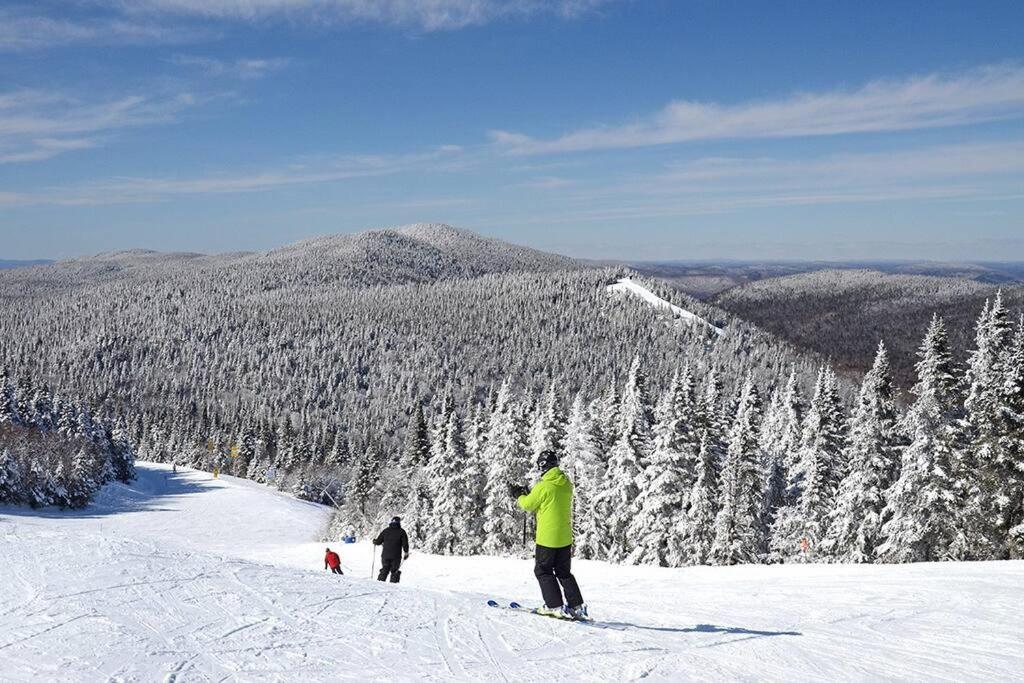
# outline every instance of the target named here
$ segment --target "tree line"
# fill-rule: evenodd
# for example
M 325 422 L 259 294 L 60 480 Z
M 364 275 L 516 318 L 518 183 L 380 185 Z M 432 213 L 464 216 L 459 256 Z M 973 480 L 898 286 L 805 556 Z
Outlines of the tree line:
M 954 364 L 943 320 L 933 317 L 918 351 L 912 401 L 903 408 L 896 399 L 887 350 L 882 343 L 850 406 L 843 401 L 835 373 L 826 365 L 819 370 L 812 392 L 805 396 L 794 372 L 770 385 L 760 385 L 750 374 L 729 393 L 713 371 L 699 376 L 685 364 L 659 393 L 652 391 L 638 356 L 623 381 L 590 400 L 578 392 L 566 408 L 555 383 L 539 396 L 517 394 L 507 380 L 484 401 L 458 407 L 449 390 L 427 420 L 421 403 L 414 404 L 402 451 L 393 458 L 356 457 L 333 532 L 370 528 L 393 514 L 404 514 L 414 539 L 432 552 L 459 554 L 522 552 L 522 519 L 507 491 L 508 484 L 529 482 L 535 454 L 555 449 L 575 486 L 575 551 L 578 557 L 667 566 L 769 562 L 900 562 L 1024 558 L 1024 317 L 1014 325 L 1000 295 L 980 315 L 966 368 Z
M 677 323 L 639 299 L 610 294 L 606 287 L 625 274 L 621 270 L 578 269 L 499 273 L 421 283 L 378 285 L 349 279 L 362 269 L 334 268 L 332 254 L 312 253 L 302 246 L 289 249 L 287 256 L 244 260 L 244 267 L 199 259 L 124 255 L 0 274 L 0 363 L 74 395 L 96 416 L 123 424 L 141 459 L 171 462 L 253 478 L 331 504 L 342 499 L 356 456 L 385 460 L 400 452 L 413 401 L 424 400 L 428 412 L 439 409 L 447 392 L 459 407 L 488 401 L 508 376 L 516 395 L 540 395 L 553 382 L 562 394 L 591 396 L 623 377 L 634 354 L 640 354 L 657 390 L 683 358 L 699 376 L 714 370 L 727 393 L 749 373 L 762 384 L 795 366 L 800 386 L 810 387 L 814 380 L 815 360 L 749 325 L 649 281 L 644 283 L 661 296 L 726 328 L 724 336 L 714 338 L 698 327 Z M 413 265 L 417 258 L 398 258 L 400 264 Z M 226 457 L 237 444 L 237 457 Z
M 6 368 L 0 368 L 0 504 L 26 504 L 36 507 L 55 505 L 65 508 L 80 508 L 87 504 L 100 487 L 114 480 L 128 482 L 134 478 L 134 452 L 125 429 L 97 419 L 80 405 L 65 399 L 45 386 L 35 386 L 28 376 L 13 381 Z

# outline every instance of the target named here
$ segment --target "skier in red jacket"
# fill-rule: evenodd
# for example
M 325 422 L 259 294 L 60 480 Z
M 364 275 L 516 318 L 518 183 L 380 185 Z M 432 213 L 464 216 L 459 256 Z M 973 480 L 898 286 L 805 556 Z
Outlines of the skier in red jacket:
M 332 573 L 343 575 L 343 573 L 340 567 L 340 556 L 327 547 L 325 557 L 325 569 L 330 569 Z

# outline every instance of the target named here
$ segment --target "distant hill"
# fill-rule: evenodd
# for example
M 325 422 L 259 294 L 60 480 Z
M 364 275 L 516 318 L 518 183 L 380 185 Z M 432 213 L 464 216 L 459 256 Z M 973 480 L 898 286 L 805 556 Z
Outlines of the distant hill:
M 680 290 L 697 298 L 708 299 L 732 288 L 763 280 L 826 270 L 869 270 L 892 275 L 921 275 L 964 279 L 989 284 L 1011 284 L 1024 283 L 1024 263 L 1016 262 L 949 263 L 928 261 L 840 262 L 812 261 L 722 261 L 611 262 L 610 265 L 624 265 L 648 276 L 664 279 Z
M 416 282 L 428 282 L 509 272 L 545 272 L 585 267 L 582 263 L 573 259 L 512 244 L 441 224 L 416 224 L 400 228 L 372 230 L 355 234 L 323 237 L 305 241 L 266 253 L 244 257 L 240 261 L 245 267 L 272 265 L 279 274 L 282 268 L 307 284 L 309 278 L 328 280 L 344 279 L 363 284 L 394 284 Z
M 0 269 L 11 269 L 46 264 L 52 261 L 39 259 L 40 260 L 0 260 Z
M 1007 305 L 1015 312 L 1024 304 L 1024 286 L 1012 283 L 1000 285 L 988 284 L 971 279 L 917 275 L 894 275 L 872 270 L 842 270 L 833 269 L 762 280 L 730 289 L 712 298 L 712 303 L 797 345 L 834 359 L 840 369 L 858 373 L 868 369 L 880 338 L 890 347 L 896 378 L 905 389 L 912 384 L 916 351 L 932 314 L 945 318 L 953 347 L 962 361 L 973 342 L 974 324 L 987 298 L 992 298 L 1001 287 Z
M 329 284 L 359 286 L 438 282 L 444 280 L 514 272 L 546 272 L 589 267 L 571 258 L 530 249 L 441 224 L 417 224 L 409 226 L 310 239 L 267 252 L 239 252 L 211 255 L 183 252 L 161 252 L 146 250 L 117 251 L 62 261 L 31 271 L 32 286 L 81 287 L 103 282 L 160 277 L 178 277 L 185 273 L 194 273 L 199 278 L 211 275 L 261 291 L 291 287 Z

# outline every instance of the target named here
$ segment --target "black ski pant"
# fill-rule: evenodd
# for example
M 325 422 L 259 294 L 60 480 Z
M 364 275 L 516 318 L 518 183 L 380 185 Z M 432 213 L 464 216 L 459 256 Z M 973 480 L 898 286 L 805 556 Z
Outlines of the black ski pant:
M 564 590 L 565 602 L 570 608 L 576 607 L 584 603 L 580 590 L 571 570 L 572 545 L 559 548 L 553 548 L 537 545 L 535 555 L 535 572 L 546 606 L 550 608 L 557 608 L 563 605 L 562 594 Z
M 340 567 L 339 565 L 339 567 L 335 567 L 331 568 L 332 573 L 336 574 L 343 575 L 343 573 Z
M 385 559 L 382 558 L 381 565 L 381 569 L 376 580 L 384 582 L 390 573 L 390 582 L 395 583 L 399 583 L 401 574 L 400 569 L 401 558 Z

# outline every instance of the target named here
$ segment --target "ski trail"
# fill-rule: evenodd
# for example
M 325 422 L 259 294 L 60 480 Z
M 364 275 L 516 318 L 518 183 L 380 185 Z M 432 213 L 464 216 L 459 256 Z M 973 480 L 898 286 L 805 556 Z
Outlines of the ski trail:
M 720 337 L 724 332 L 721 328 L 716 327 L 706 320 L 695 314 L 671 303 L 658 296 L 640 284 L 629 278 L 624 278 L 607 287 L 608 292 L 623 293 L 636 296 L 656 308 L 670 311 L 673 315 L 689 323 L 702 325 Z
M 453 664 L 454 656 L 451 650 L 450 636 L 447 626 L 447 613 L 442 613 L 441 607 L 435 599 L 434 604 L 435 617 L 432 631 L 437 649 L 442 663 L 450 676 L 454 676 L 461 675 L 461 678 L 468 679 L 466 673 L 461 667 L 457 667 Z
M 251 483 L 190 472 L 179 473 L 180 494 L 164 498 L 160 484 L 168 469 L 140 462 L 140 481 L 132 487 L 110 486 L 99 504 L 82 514 L 0 509 L 0 681 L 79 680 L 399 680 L 621 681 L 645 677 L 670 680 L 1024 680 L 1024 631 L 1019 612 L 1024 600 L 1024 562 L 884 566 L 796 565 L 668 569 L 576 561 L 573 568 L 597 622 L 571 623 L 486 606 L 487 596 L 538 596 L 531 560 L 520 558 L 435 556 L 419 553 L 399 586 L 366 579 L 371 549 L 365 542 L 345 549 L 354 571 L 342 577 L 323 571 L 322 527 L 327 512 Z

